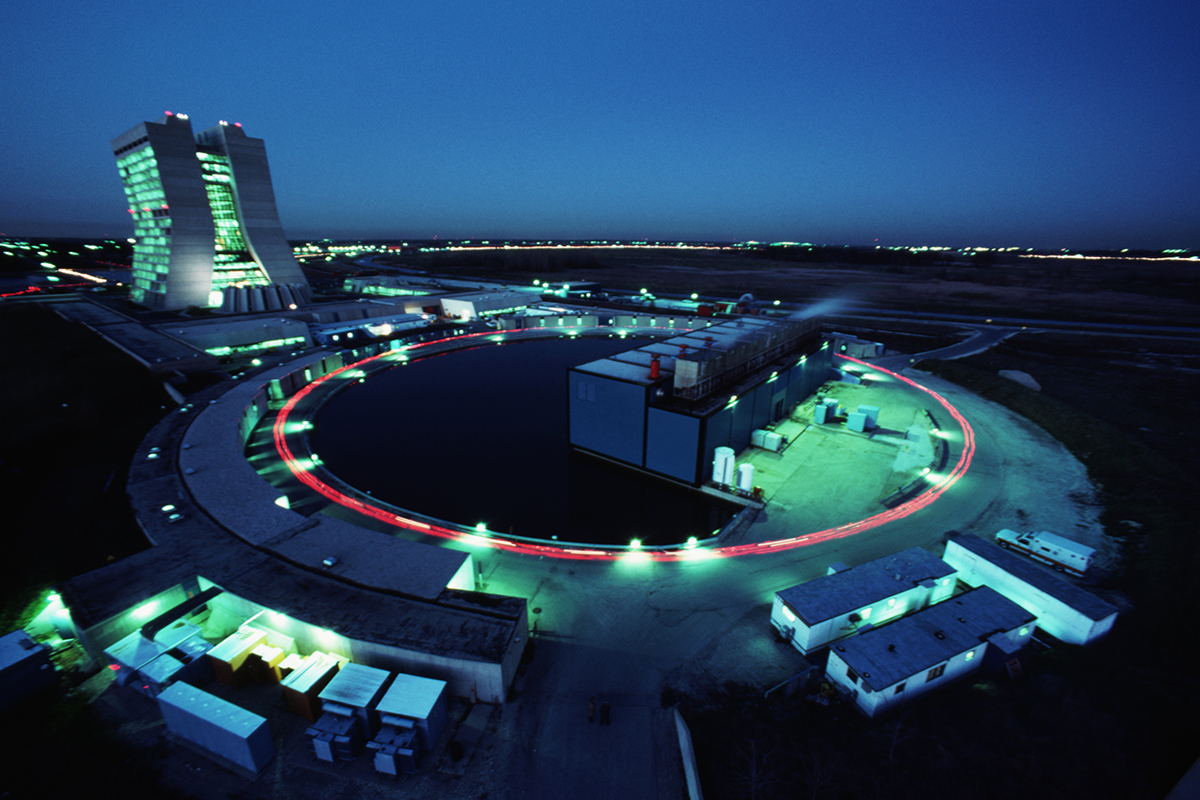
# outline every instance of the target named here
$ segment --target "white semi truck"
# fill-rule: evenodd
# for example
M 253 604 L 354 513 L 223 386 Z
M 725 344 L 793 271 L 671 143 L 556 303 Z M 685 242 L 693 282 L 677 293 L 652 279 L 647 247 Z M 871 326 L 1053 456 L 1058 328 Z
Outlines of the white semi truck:
M 1022 552 L 1034 559 L 1050 565 L 1056 570 L 1078 576 L 1082 576 L 1088 568 L 1096 552 L 1094 549 L 1049 532 L 1034 532 L 1020 533 L 1004 528 L 996 534 L 996 543 L 1001 547 Z

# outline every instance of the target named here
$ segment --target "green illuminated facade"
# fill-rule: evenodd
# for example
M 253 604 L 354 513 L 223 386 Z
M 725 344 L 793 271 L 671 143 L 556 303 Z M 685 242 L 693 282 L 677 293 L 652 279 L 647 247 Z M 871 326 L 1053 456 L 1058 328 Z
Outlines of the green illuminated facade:
M 227 288 L 308 285 L 287 243 L 279 221 L 263 141 L 246 136 L 240 126 L 223 123 L 194 136 L 187 115 L 169 113 L 156 122 L 145 122 L 111 141 L 135 229 L 132 300 L 142 305 L 164 309 L 219 306 Z

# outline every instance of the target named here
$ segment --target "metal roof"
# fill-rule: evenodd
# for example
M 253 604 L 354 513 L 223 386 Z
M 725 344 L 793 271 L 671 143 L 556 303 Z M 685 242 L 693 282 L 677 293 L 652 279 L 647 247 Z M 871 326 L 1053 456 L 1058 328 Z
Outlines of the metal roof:
M 389 671 L 354 663 L 349 663 L 342 667 L 330 682 L 318 695 L 321 700 L 339 703 L 354 708 L 370 708 L 381 693 L 390 676 Z
M 445 691 L 447 685 L 444 681 L 400 673 L 395 677 L 387 692 L 376 707 L 379 712 L 422 720 L 428 718 L 433 711 L 439 699 Z
M 1118 609 L 1103 600 L 1036 565 L 1032 560 L 1010 552 L 973 534 L 961 533 L 950 538 L 949 542 L 955 543 L 973 553 L 1020 580 L 1041 591 L 1094 621 L 1098 621 L 1116 613 Z
M 824 576 L 776 593 L 810 626 L 848 613 L 896 595 L 912 588 L 925 580 L 938 580 L 955 574 L 955 570 L 939 558 L 918 547 L 914 547 L 852 568 L 843 572 Z
M 723 322 L 689 331 L 681 331 L 679 335 L 649 344 L 643 344 L 621 353 L 576 366 L 574 370 L 646 385 L 654 382 L 649 379 L 649 356 L 656 353 L 664 356 L 660 361 L 661 375 L 673 375 L 677 358 L 682 355 L 688 360 L 700 360 L 720 357 L 726 350 L 734 348 L 760 331 L 779 324 L 779 320 L 747 317 Z
M 1012 631 L 1036 622 L 1035 616 L 989 587 L 981 587 L 835 645 L 832 651 L 858 673 L 866 684 L 878 691 L 914 676 L 985 642 L 996 633 Z
M 213 726 L 236 735 L 244 739 L 268 723 L 265 718 L 181 681 L 173 684 L 157 696 L 158 702 L 186 712 L 203 720 Z
M 612 378 L 644 385 L 652 383 L 649 374 L 649 367 L 630 363 L 612 358 L 604 358 L 574 367 L 574 371 Z

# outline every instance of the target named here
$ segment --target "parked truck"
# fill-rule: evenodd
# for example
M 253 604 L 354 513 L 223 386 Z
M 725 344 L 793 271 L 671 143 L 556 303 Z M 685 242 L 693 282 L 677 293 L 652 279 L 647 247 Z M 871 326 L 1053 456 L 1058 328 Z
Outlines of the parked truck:
M 1004 528 L 996 534 L 996 543 L 1001 547 L 1022 552 L 1034 559 L 1052 566 L 1055 570 L 1082 577 L 1090 565 L 1096 551 L 1094 549 L 1049 532 L 1034 532 L 1020 533 Z

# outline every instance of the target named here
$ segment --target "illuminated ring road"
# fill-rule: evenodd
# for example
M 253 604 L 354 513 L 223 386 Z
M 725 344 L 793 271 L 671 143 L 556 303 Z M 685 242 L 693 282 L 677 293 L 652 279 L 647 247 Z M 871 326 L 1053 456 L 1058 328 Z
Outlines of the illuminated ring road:
M 298 404 L 328 381 L 375 361 L 386 360 L 404 362 L 414 353 L 452 341 L 460 341 L 460 349 L 477 346 L 479 337 L 490 337 L 491 342 L 503 339 L 543 338 L 550 332 L 566 331 L 576 336 L 579 329 L 559 328 L 530 330 L 538 336 L 521 336 L 522 332 L 481 332 L 412 345 L 402 351 L 388 351 L 342 367 L 313 380 L 293 395 L 279 411 L 273 427 L 273 436 L 277 452 L 295 477 L 310 488 L 337 504 L 393 526 L 460 542 L 523 554 L 576 560 L 615 560 L 635 551 L 654 561 L 679 561 L 705 557 L 728 557 L 768 553 L 803 547 L 864 532 L 906 517 L 929 506 L 967 473 L 976 449 L 974 431 L 963 415 L 941 395 L 902 375 L 848 356 L 836 356 L 888 376 L 927 394 L 951 415 L 963 431 L 963 449 L 953 468 L 930 484 L 929 488 L 907 501 L 888 510 L 857 521 L 799 536 L 771 541 L 727 546 L 676 545 L 653 547 L 556 544 L 421 521 L 402 509 L 388 508 L 344 492 L 320 479 L 312 468 L 313 459 L 295 455 L 285 432 L 289 419 Z M 633 335 L 664 330 L 639 328 L 627 331 Z

